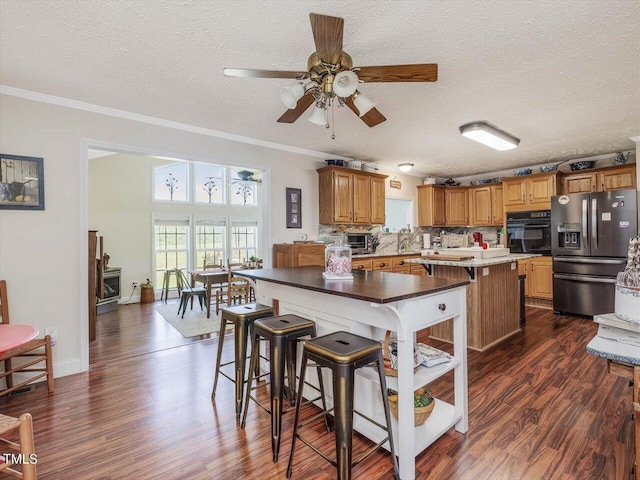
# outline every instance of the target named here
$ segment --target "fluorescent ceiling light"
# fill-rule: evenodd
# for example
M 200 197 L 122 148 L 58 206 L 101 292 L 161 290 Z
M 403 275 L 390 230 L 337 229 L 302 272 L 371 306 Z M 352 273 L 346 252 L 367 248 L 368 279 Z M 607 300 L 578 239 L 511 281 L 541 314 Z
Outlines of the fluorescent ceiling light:
M 398 165 L 399 170 L 403 172 L 408 172 L 413 168 L 414 164 L 412 163 L 403 163 Z
M 462 135 L 497 150 L 509 150 L 517 147 L 521 139 L 519 139 L 485 121 L 473 122 L 459 127 L 459 130 Z

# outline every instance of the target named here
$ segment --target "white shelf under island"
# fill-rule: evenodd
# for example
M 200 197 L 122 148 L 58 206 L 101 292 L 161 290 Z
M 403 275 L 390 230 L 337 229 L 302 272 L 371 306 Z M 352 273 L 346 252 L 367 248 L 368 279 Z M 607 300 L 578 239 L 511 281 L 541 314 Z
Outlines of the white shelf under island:
M 278 315 L 295 314 L 315 321 L 319 335 L 341 330 L 382 341 L 387 331 L 395 332 L 398 339 L 398 378 L 387 377 L 387 387 L 398 392 L 398 420 L 392 419 L 393 436 L 402 480 L 415 479 L 415 457 L 453 426 L 458 432 L 465 433 L 468 427 L 467 376 L 466 304 L 468 279 L 449 279 L 379 272 L 354 272 L 353 280 L 326 280 L 322 277 L 323 267 L 298 267 L 239 271 L 238 275 L 248 278 L 255 284 L 257 302 L 273 306 Z M 414 374 L 413 351 L 417 331 L 433 326 L 449 319 L 453 322 L 453 361 L 429 368 L 420 365 Z M 454 400 L 452 404 L 437 399 L 434 411 L 426 422 L 419 426 L 414 426 L 414 391 L 453 370 Z M 375 370 L 363 368 L 357 371 L 355 389 L 355 408 L 384 425 L 384 415 Z M 354 429 L 377 443 L 385 437 L 384 432 L 356 415 Z M 331 389 L 327 389 L 328 405 L 332 406 Z M 306 375 L 314 380 L 315 370 L 310 368 Z M 331 385 L 327 377 L 325 385 Z

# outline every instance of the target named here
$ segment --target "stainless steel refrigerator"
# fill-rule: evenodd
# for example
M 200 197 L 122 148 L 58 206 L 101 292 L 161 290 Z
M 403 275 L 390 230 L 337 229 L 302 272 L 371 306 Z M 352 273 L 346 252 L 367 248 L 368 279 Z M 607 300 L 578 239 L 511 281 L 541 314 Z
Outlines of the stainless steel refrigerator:
M 615 286 L 617 273 L 624 270 L 627 258 L 629 239 L 638 235 L 637 208 L 637 193 L 635 189 L 602 192 L 552 196 L 551 219 L 551 233 L 553 264 L 553 307 L 556 312 L 591 316 L 614 311 Z

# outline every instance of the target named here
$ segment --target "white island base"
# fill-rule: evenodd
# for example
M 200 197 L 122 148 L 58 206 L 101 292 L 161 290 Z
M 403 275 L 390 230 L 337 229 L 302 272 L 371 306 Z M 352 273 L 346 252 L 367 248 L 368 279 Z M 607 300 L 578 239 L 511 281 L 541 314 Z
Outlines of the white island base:
M 451 427 L 462 433 L 467 431 L 468 425 L 466 339 L 466 285 L 433 288 L 433 282 L 441 279 L 376 272 L 357 274 L 353 284 L 326 281 L 322 292 L 316 286 L 310 290 L 304 284 L 304 279 L 294 280 L 295 286 L 263 278 L 251 271 L 247 276 L 255 283 L 258 302 L 274 306 L 278 314 L 295 314 L 315 321 L 319 335 L 341 330 L 383 341 L 387 329 L 397 333 L 398 341 L 399 377 L 386 377 L 387 387 L 397 391 L 399 396 L 398 419 L 392 418 L 392 429 L 401 478 L 406 480 L 415 479 L 415 458 Z M 454 361 L 433 367 L 420 366 L 413 374 L 413 347 L 415 343 L 415 332 L 453 318 Z M 454 405 L 436 399 L 435 409 L 424 425 L 414 426 L 413 391 L 435 380 L 451 370 L 454 371 Z M 360 368 L 355 379 L 355 409 L 381 424 L 385 424 L 379 381 L 374 368 Z M 364 299 L 346 296 L 350 289 L 357 290 L 358 282 L 370 285 L 371 281 L 402 282 L 408 277 L 413 277 L 407 285 L 417 287 L 418 295 L 393 301 L 393 297 Z M 386 436 L 385 432 L 356 414 L 353 428 L 376 443 Z M 326 368 L 324 380 L 327 392 L 328 405 L 332 407 L 330 373 Z M 316 369 L 307 369 L 307 380 L 317 384 Z M 287 270 L 291 272 L 302 269 L 271 269 L 272 272 Z M 318 394 L 311 390 L 305 396 L 310 398 Z

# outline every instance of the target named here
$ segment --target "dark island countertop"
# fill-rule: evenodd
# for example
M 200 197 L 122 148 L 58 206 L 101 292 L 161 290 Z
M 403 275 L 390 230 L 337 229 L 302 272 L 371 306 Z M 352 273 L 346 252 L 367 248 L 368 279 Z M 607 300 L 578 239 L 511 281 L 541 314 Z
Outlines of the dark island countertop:
M 303 289 L 382 304 L 423 296 L 469 284 L 469 280 L 440 278 L 405 274 L 371 271 L 353 271 L 353 280 L 325 280 L 322 275 L 324 268 L 316 266 L 307 266 L 291 268 L 279 268 L 236 271 L 235 275 L 257 280 L 275 283 Z

